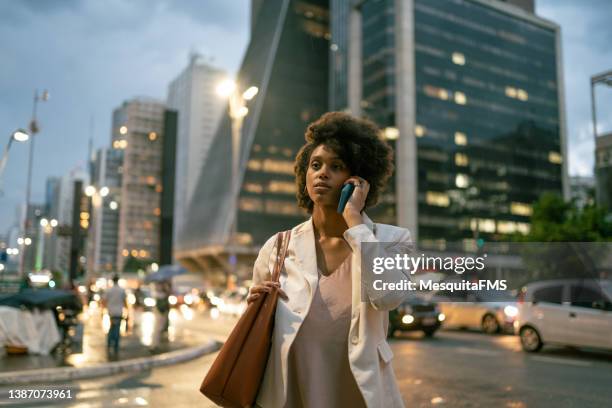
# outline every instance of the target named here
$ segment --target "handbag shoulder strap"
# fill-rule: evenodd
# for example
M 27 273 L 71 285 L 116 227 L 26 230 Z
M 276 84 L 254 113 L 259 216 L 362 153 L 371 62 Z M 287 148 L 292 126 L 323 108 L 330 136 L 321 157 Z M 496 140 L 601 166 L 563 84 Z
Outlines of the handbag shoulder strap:
M 277 250 L 277 257 L 272 276 L 272 282 L 278 282 L 280 277 L 280 273 L 282 269 L 286 255 L 289 242 L 291 234 L 291 229 L 286 231 L 280 232 L 277 235 L 277 240 L 276 244 Z

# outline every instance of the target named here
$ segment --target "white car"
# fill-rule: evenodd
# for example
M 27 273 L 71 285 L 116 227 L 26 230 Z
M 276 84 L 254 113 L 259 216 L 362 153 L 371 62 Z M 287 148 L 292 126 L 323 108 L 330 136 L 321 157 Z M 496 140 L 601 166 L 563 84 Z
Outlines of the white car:
M 535 282 L 529 284 L 522 288 L 519 294 L 519 314 L 515 327 L 516 332 L 520 335 L 521 343 L 524 350 L 528 352 L 535 352 L 540 350 L 544 344 L 550 344 L 598 348 L 612 350 L 612 281 L 567 279 Z
M 490 334 L 501 332 L 514 334 L 514 323 L 518 310 L 514 297 L 507 291 L 438 291 L 431 294 L 431 300 L 436 301 L 440 310 L 445 315 L 444 328 L 461 328 L 481 330 L 485 333 Z

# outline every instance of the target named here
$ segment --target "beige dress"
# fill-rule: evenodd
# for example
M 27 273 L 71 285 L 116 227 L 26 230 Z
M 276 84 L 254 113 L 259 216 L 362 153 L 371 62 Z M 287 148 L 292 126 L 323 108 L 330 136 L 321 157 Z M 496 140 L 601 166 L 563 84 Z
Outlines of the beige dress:
M 350 254 L 335 271 L 327 276 L 321 274 L 319 269 L 319 282 L 310 309 L 299 330 L 289 352 L 288 371 L 288 390 L 286 408 L 308 408 L 365 407 L 365 403 L 350 368 L 348 354 L 348 336 L 351 319 L 351 258 Z

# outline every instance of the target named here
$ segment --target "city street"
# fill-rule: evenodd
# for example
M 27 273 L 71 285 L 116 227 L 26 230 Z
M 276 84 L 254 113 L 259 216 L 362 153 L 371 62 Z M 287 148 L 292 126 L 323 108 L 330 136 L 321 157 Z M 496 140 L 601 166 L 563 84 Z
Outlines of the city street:
M 489 336 L 473 332 L 441 331 L 432 339 L 423 339 L 420 334 L 408 334 L 390 341 L 395 356 L 393 363 L 403 397 L 407 407 L 447 406 L 452 407 L 504 407 L 511 408 L 534 407 L 603 407 L 612 400 L 612 354 L 580 351 L 563 348 L 546 348 L 539 354 L 527 354 L 521 351 L 517 336 Z M 216 354 L 212 354 L 186 363 L 135 374 L 126 374 L 103 379 L 78 381 L 67 384 L 39 385 L 43 388 L 72 389 L 73 399 L 64 403 L 57 401 L 55 405 L 77 407 L 122 406 L 150 406 L 154 407 L 185 406 L 215 406 L 199 394 L 198 387 Z M 207 333 L 220 340 L 232 326 L 234 319 L 221 318 L 192 329 L 198 335 Z M 0 405 L 23 406 L 49 406 L 49 402 L 21 401 L 8 401 L 8 389 L 4 388 L 0 390 Z M 36 389 L 37 385 L 31 385 L 26 389 Z

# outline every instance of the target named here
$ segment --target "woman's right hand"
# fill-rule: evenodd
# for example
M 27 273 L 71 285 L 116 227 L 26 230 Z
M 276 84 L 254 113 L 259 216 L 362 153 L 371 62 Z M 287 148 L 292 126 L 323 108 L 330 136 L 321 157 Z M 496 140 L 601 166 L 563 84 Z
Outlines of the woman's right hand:
M 259 284 L 252 286 L 250 289 L 249 294 L 246 299 L 248 305 L 257 299 L 264 293 L 270 293 L 275 286 L 277 288 L 279 295 L 283 300 L 287 301 L 288 297 L 285 292 L 281 288 L 279 282 L 268 281 L 264 281 Z

